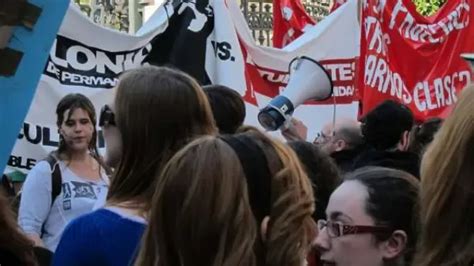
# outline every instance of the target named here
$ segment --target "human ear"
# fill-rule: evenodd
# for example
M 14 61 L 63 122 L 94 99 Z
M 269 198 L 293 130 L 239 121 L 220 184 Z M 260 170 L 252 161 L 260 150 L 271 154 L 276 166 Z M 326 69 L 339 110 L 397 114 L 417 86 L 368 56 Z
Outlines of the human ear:
M 336 151 L 340 151 L 344 150 L 346 146 L 346 142 L 344 140 L 340 139 L 336 141 L 335 145 L 335 149 Z
M 390 260 L 398 257 L 403 253 L 406 248 L 408 238 L 406 233 L 402 230 L 397 230 L 392 233 L 392 234 L 389 239 L 386 240 L 381 243 L 382 255 L 384 259 L 386 259 Z
M 407 151 L 409 147 L 409 143 L 410 135 L 409 131 L 404 131 L 402 135 L 401 139 L 399 143 L 399 150 L 403 151 Z

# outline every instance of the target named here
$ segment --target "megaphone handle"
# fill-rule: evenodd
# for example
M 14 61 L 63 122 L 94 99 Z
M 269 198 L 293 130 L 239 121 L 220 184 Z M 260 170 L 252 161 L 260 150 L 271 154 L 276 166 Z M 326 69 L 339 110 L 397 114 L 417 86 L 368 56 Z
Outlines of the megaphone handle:
M 291 121 L 291 117 L 292 116 L 288 115 L 283 116 L 285 117 L 285 121 L 281 127 L 282 130 L 286 130 L 286 129 L 290 128 L 292 122 Z

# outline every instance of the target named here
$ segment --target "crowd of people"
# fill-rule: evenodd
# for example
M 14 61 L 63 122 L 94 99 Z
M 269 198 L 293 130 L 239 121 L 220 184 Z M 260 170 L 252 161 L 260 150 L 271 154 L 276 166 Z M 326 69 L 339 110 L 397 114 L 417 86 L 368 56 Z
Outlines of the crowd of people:
M 0 265 L 55 266 L 93 265 L 178 266 L 393 266 L 461 266 L 474 264 L 474 162 L 474 86 L 465 88 L 449 117 L 444 121 L 436 117 L 417 124 L 408 107 L 391 100 L 383 102 L 359 120 L 341 118 L 324 126 L 314 141 L 307 141 L 301 122 L 296 120 L 281 131 L 287 142 L 273 138 L 256 128 L 244 125 L 245 105 L 239 94 L 226 86 L 215 85 L 202 87 L 191 77 L 181 71 L 163 67 L 145 66 L 123 73 L 114 92 L 114 100 L 101 109 L 98 118 L 90 99 L 80 94 L 69 94 L 60 101 L 56 109 L 57 124 L 60 137 L 59 147 L 30 171 L 20 194 L 14 196 L 21 201 L 16 214 L 4 193 L 0 192 Z M 97 152 L 97 125 L 102 128 L 107 151 L 103 157 Z

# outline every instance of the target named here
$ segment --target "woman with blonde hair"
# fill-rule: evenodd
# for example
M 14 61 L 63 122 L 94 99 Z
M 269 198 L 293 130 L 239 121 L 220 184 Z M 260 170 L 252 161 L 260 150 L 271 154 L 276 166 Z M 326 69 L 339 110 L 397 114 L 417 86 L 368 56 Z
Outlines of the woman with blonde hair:
M 250 128 L 249 131 L 231 136 L 201 138 L 186 146 L 171 159 L 163 172 L 153 198 L 149 226 L 144 238 L 144 244 L 135 265 L 146 266 L 235 266 L 272 265 L 299 266 L 303 265 L 313 237 L 315 225 L 311 217 L 314 210 L 314 202 L 310 181 L 304 173 L 293 151 L 279 142 L 275 141 Z
M 100 125 L 111 124 L 118 126 L 117 136 L 106 136 L 110 138 L 115 137 L 115 141 L 106 140 L 109 144 L 113 143 L 118 146 L 111 149 L 118 153 L 118 160 L 108 195 L 105 207 L 75 220 L 67 227 L 62 237 L 53 261 L 55 265 L 110 265 L 117 266 L 130 264 L 136 254 L 140 240 L 148 219 L 152 196 L 160 173 L 166 163 L 178 150 L 197 137 L 217 133 L 209 104 L 202 89 L 195 80 L 183 72 L 167 68 L 147 66 L 132 70 L 121 76 L 113 105 L 102 108 Z M 108 144 L 107 149 L 112 148 Z
M 423 157 L 421 169 L 421 240 L 419 244 L 419 248 L 414 266 L 431 266 L 472 265 L 474 261 L 474 167 L 474 86 L 472 85 L 464 89 L 451 115 L 446 119 Z

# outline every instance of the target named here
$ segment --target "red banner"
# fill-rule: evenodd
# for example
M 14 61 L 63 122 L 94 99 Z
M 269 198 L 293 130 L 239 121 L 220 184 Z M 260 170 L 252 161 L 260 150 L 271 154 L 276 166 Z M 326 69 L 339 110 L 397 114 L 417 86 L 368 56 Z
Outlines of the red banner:
M 315 22 L 309 14 L 307 14 L 303 6 L 299 0 L 273 0 L 273 47 L 282 48 L 298 37 L 303 34 L 305 28 L 309 25 L 315 25 Z
M 417 13 L 416 9 L 411 0 L 365 0 L 362 8 L 361 49 L 358 86 L 362 99 L 362 115 L 368 112 L 379 103 L 386 99 L 395 99 L 407 105 L 413 112 L 417 120 L 423 120 L 429 117 L 442 117 L 447 115 L 447 111 L 457 100 L 457 95 L 470 81 L 472 77 L 469 65 L 460 57 L 461 53 L 474 51 L 474 0 L 448 0 L 436 15 L 429 17 L 424 17 Z

